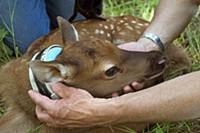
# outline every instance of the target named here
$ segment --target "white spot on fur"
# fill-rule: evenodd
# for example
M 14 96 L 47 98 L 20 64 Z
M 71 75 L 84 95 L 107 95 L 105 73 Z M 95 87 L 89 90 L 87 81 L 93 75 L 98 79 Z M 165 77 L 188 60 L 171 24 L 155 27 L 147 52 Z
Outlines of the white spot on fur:
M 103 27 L 103 24 L 99 24 L 100 27 Z
M 105 63 L 105 65 L 103 67 L 104 71 L 106 71 L 116 65 L 112 64 L 113 63 Z
M 62 77 L 65 77 L 71 75 L 71 74 L 68 67 L 64 66 L 65 65 L 58 64 L 59 69 Z
M 125 26 L 130 24 L 128 23 L 124 23 Z
M 126 32 L 119 32 L 120 35 L 126 35 Z
M 109 19 L 115 22 L 117 20 L 115 18 L 111 18 Z
M 81 31 L 80 34 L 85 35 L 83 34 L 88 34 L 90 33 L 86 30 L 87 31 Z
M 121 44 L 125 43 L 125 41 L 121 39 L 116 39 L 115 41 L 114 39 L 114 44 Z
M 104 31 L 102 30 L 100 30 L 100 34 L 104 34 Z
M 131 23 L 135 24 L 137 22 L 134 20 L 132 20 Z
M 134 28 L 129 25 L 127 25 L 126 28 L 130 30 L 134 30 Z
M 135 25 L 136 30 L 137 29 L 140 29 L 143 28 L 137 25 Z
M 112 24 L 110 24 L 110 29 L 113 30 L 114 29 L 114 25 Z
M 76 37 L 76 41 L 79 41 L 79 37 L 78 32 L 72 23 L 71 26 L 73 29 L 74 33 Z
M 121 29 L 118 25 L 116 28 L 117 31 L 120 31 Z
M 105 27 L 103 28 L 108 29 L 108 26 L 106 25 L 103 26 Z
M 120 20 L 120 23 L 124 23 L 124 20 Z
M 122 22 L 117 22 L 117 25 L 120 25 L 121 23 Z
M 107 33 L 107 37 L 110 37 L 111 36 L 110 33 Z
M 80 31 L 79 35 L 80 34 L 81 35 L 85 35 L 85 32 Z
M 97 28 L 95 31 L 95 34 L 99 34 L 100 32 L 99 28 L 98 30 Z
M 82 31 L 87 32 L 87 29 L 83 28 Z
M 139 23 L 137 23 L 137 25 L 142 26 L 145 24 Z

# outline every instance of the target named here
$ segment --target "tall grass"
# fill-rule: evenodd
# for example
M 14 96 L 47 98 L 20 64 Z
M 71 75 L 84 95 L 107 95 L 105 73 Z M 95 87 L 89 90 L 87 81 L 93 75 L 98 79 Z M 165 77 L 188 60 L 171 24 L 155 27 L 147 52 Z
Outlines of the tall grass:
M 9 20 L 10 25 L 8 25 L 3 17 L 3 16 L 0 15 L 0 18 L 2 22 L 4 27 L 5 27 L 11 38 L 13 43 L 13 51 L 16 58 L 18 58 L 20 55 L 19 48 L 18 50 L 17 42 L 15 37 L 14 24 L 15 10 L 17 2 L 17 0 L 14 2 L 13 8 L 12 9 L 8 0 L 8 6 L 9 10 L 8 8 L 9 12 L 9 16 L 6 16 L 10 19 Z
M 127 15 L 131 14 L 138 17 L 142 18 L 149 21 L 152 19 L 154 12 L 154 7 L 157 5 L 158 1 L 159 0 L 114 0 L 104 0 L 104 15 L 109 16 L 116 16 Z

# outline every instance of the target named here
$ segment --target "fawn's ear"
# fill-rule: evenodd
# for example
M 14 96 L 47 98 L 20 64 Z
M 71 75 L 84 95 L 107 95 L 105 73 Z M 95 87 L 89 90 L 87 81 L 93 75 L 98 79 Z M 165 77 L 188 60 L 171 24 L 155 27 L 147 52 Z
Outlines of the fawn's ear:
M 57 19 L 59 27 L 62 33 L 63 44 L 64 43 L 71 41 L 73 42 L 75 41 L 79 41 L 79 38 L 78 33 L 74 26 L 66 20 L 63 18 L 59 16 L 58 15 Z
M 76 73 L 76 67 L 72 65 L 64 65 L 59 63 L 55 61 L 50 62 L 46 62 L 37 60 L 33 61 L 32 60 L 29 64 L 34 74 L 37 78 L 39 81 L 44 82 L 57 82 L 61 81 L 70 82 L 70 80 Z

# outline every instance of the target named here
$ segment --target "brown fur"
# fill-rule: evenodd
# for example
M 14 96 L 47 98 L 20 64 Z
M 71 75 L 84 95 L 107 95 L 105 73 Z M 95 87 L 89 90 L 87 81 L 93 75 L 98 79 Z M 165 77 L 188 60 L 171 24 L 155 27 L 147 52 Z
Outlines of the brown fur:
M 8 107 L 6 114 L 0 119 L 0 128 L 2 133 L 24 133 L 30 128 L 35 129 L 40 123 L 35 116 L 34 109 L 35 108 L 34 104 L 28 96 L 27 91 L 31 89 L 28 77 L 28 64 L 34 54 L 39 51 L 53 44 L 61 44 L 64 50 L 61 55 L 57 58 L 55 62 L 45 63 L 40 61 L 36 61 L 31 64 L 35 67 L 36 76 L 40 79 L 44 81 L 46 80 L 51 81 L 51 79 L 46 79 L 45 75 L 51 73 L 55 76 L 62 78 L 62 82 L 76 87 L 80 87 L 86 89 L 95 96 L 101 97 L 105 97 L 116 91 L 120 91 L 123 86 L 132 82 L 133 81 L 139 81 L 143 80 L 146 84 L 146 87 L 153 85 L 157 82 L 160 77 L 158 77 L 148 81 L 148 76 L 152 76 L 162 71 L 164 67 L 157 64 L 162 57 L 161 53 L 157 52 L 150 52 L 146 53 L 138 52 L 129 52 L 118 49 L 113 43 L 117 44 L 132 41 L 136 41 L 140 35 L 148 25 L 146 21 L 131 16 L 108 18 L 106 21 L 102 20 L 90 20 L 81 22 L 77 22 L 74 24 L 79 33 L 81 41 L 77 42 L 69 38 L 75 34 L 69 32 L 66 36 L 62 34 L 66 32 L 64 27 L 69 25 L 61 24 L 61 28 L 54 31 L 46 36 L 35 41 L 24 55 L 18 59 L 12 61 L 3 67 L 0 71 L 0 95 L 2 96 L 5 103 Z M 105 133 L 114 131 L 118 133 L 123 132 L 113 127 L 96 127 L 89 129 L 72 130 L 51 128 L 44 126 L 42 128 L 42 133 L 65 133 L 63 132 L 72 133 L 84 132 L 91 133 Z M 169 57 L 169 61 L 175 60 L 179 68 L 188 65 L 188 61 L 183 52 L 173 52 L 176 50 L 173 50 Z M 103 69 L 107 63 L 113 64 L 120 68 L 121 71 L 114 77 L 106 77 Z M 60 64 L 68 66 L 70 75 L 63 77 L 55 64 Z M 51 68 L 49 72 L 39 75 L 44 69 L 46 70 Z M 132 125 L 128 127 L 139 127 L 138 125 L 134 126 Z M 125 32 L 126 34 L 120 34 L 120 32 Z M 40 68 L 44 68 L 41 72 Z M 102 29 L 104 29 L 104 34 L 103 34 Z M 165 54 L 168 55 L 169 51 Z

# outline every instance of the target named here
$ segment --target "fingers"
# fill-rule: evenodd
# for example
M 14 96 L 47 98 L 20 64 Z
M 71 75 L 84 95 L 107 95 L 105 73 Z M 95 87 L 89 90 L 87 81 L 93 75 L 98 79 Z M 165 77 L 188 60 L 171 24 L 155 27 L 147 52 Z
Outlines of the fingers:
M 131 85 L 125 86 L 123 89 L 123 90 L 125 94 L 133 92 L 140 90 L 144 87 L 144 84 L 142 83 L 135 82 L 131 83 Z
M 77 88 L 71 87 L 66 86 L 60 83 L 55 83 L 57 84 L 53 84 L 51 85 L 54 92 L 64 99 L 66 100 L 66 101 L 71 99 L 71 97 L 75 97 L 79 98 L 78 97 L 82 99 L 88 98 L 92 98 L 92 95 L 88 92 L 85 90 Z
M 55 118 L 50 115 L 44 110 L 39 106 L 36 106 L 36 110 L 35 108 L 36 112 L 37 118 L 42 122 L 46 124 L 47 126 L 54 127 L 62 127 L 62 121 L 59 120 L 61 119 Z
M 71 94 L 73 94 L 76 88 L 66 86 L 66 85 L 59 83 L 53 83 L 55 84 L 51 84 L 52 88 L 54 92 L 55 93 L 61 97 L 64 98 L 70 97 Z
M 140 90 L 144 87 L 144 83 L 133 82 L 131 85 L 136 91 Z
M 146 50 L 146 49 L 145 45 L 141 45 L 140 43 L 136 42 L 130 42 L 128 43 L 123 44 L 119 45 L 118 44 L 118 48 L 129 51 L 140 51 L 145 52 Z
M 116 92 L 114 92 L 113 94 L 112 92 L 112 97 L 118 97 L 120 95 Z
M 55 108 L 54 101 L 56 100 L 52 100 L 47 97 L 40 94 L 31 90 L 29 90 L 28 93 L 31 98 L 35 103 L 41 107 L 46 110 L 52 110 Z
M 133 88 L 130 86 L 125 86 L 123 89 L 124 93 L 127 94 L 128 93 L 136 91 L 133 89 L 135 88 Z
M 124 94 L 131 93 L 131 92 L 135 92 L 142 89 L 144 87 L 144 83 L 133 82 L 133 83 L 130 84 L 132 85 L 128 85 L 123 88 L 123 90 Z M 119 93 L 115 92 L 113 94 L 112 92 L 112 97 L 118 97 L 119 95 Z
M 130 51 L 135 48 L 132 48 L 136 45 L 132 44 L 133 43 L 135 42 L 130 42 L 132 43 L 127 43 L 119 45 L 117 47 L 124 50 Z
M 37 117 L 41 122 L 49 123 L 50 122 L 53 120 L 49 114 L 39 106 L 36 106 L 36 109 L 35 109 Z

